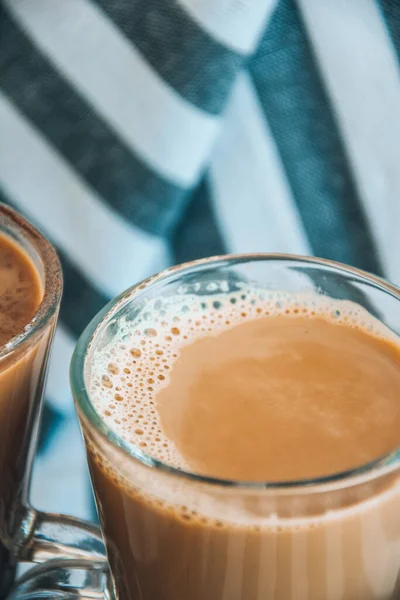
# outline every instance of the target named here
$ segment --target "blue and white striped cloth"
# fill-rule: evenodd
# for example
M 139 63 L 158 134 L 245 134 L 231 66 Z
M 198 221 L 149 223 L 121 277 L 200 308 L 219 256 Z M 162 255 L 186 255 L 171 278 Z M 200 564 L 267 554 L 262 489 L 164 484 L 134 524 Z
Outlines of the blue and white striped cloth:
M 320 255 L 379 273 L 400 284 L 400 53 L 400 3 L 394 0 L 105 0 L 0 0 L 0 199 L 16 207 L 41 228 L 59 249 L 65 275 L 65 294 L 52 357 L 41 446 L 34 475 L 33 500 L 39 507 L 90 517 L 92 507 L 83 452 L 69 391 L 68 365 L 75 340 L 90 319 L 108 299 L 130 285 L 173 263 L 222 252 L 278 251 Z

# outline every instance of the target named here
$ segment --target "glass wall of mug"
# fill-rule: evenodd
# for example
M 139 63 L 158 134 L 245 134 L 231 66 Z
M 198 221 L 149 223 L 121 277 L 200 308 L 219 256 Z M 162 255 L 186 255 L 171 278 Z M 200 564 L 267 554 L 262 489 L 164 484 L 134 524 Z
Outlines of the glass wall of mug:
M 400 334 L 400 292 L 383 281 L 349 267 L 318 259 L 273 255 L 215 257 L 171 269 L 127 291 L 108 305 L 91 323 L 79 341 L 71 365 L 72 388 L 86 444 L 89 465 L 117 597 L 121 600 L 252 600 L 267 599 L 394 600 L 400 592 L 397 581 L 400 568 L 400 455 L 397 451 L 372 463 L 361 465 L 353 470 L 311 480 L 260 482 L 233 481 L 205 477 L 154 458 L 145 446 L 129 442 L 107 424 L 93 404 L 100 366 L 106 369 L 104 358 L 116 343 L 129 344 L 131 331 L 148 328 L 148 335 L 153 338 L 162 322 L 171 322 L 178 314 L 182 323 L 194 309 L 197 316 L 211 310 L 216 313 L 234 299 L 250 301 L 252 292 L 279 304 L 286 294 L 351 301 L 362 307 L 396 334 Z M 104 371 L 108 386 L 110 371 Z

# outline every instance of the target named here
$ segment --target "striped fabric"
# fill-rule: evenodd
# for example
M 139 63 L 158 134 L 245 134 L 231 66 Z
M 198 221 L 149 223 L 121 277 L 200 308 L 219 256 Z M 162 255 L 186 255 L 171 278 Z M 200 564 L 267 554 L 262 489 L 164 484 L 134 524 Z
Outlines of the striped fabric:
M 68 386 L 68 365 L 75 340 L 91 317 L 113 296 L 135 282 L 171 264 L 222 252 L 278 251 L 312 254 L 343 261 L 385 276 L 400 284 L 400 172 L 397 153 L 400 137 L 400 4 L 387 0 L 195 0 L 0 0 L 0 199 L 24 213 L 54 242 L 60 254 L 65 275 L 65 293 L 52 357 L 41 443 L 34 476 L 33 501 L 41 508 L 89 517 L 93 512 L 82 446 Z M 71 502 L 71 485 L 76 492 Z

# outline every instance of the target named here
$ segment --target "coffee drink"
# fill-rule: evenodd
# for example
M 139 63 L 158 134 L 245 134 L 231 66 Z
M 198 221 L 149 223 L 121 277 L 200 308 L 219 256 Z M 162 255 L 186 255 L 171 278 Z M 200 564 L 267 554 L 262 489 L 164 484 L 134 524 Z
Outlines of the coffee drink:
M 118 333 L 97 348 L 87 368 L 91 399 L 99 416 L 120 439 L 135 449 L 136 457 L 156 468 L 144 474 L 144 466 L 115 451 L 114 460 L 101 451 L 84 427 L 91 473 L 113 573 L 121 600 L 387 600 L 396 598 L 400 551 L 400 483 L 393 471 L 376 481 L 363 477 L 363 466 L 396 451 L 400 444 L 400 338 L 358 304 L 311 293 L 268 292 L 252 287 L 231 293 L 149 300 L 137 314 L 121 316 Z M 339 474 L 361 468 L 356 485 L 345 489 L 334 482 Z M 309 493 L 305 484 L 297 496 L 291 487 L 301 480 L 315 484 Z M 317 488 L 327 478 L 332 478 L 329 490 Z
M 54 318 L 41 334 L 34 335 L 35 316 L 41 304 L 44 294 L 42 276 L 26 250 L 14 238 L 0 232 L 0 599 L 6 591 L 12 579 L 15 568 L 15 558 L 11 552 L 12 538 L 15 533 L 22 504 L 27 498 L 27 488 L 29 480 L 29 466 L 32 449 L 31 442 L 37 427 L 40 395 L 43 387 L 44 371 L 48 349 L 54 322 Z

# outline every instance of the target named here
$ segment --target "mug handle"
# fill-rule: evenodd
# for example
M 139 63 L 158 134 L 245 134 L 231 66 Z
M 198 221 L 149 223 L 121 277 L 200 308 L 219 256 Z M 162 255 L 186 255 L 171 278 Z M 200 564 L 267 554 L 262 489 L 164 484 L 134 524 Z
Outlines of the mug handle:
M 35 566 L 24 573 L 14 585 L 6 600 L 115 600 L 108 569 L 104 561 L 97 561 L 66 559 L 54 559 L 45 563 Z
M 53 559 L 59 559 L 94 560 L 107 565 L 107 556 L 100 528 L 88 522 L 66 515 L 46 513 L 30 507 L 25 507 L 21 518 L 19 530 L 12 543 L 14 556 L 21 562 L 41 563 Z
M 12 552 L 19 562 L 40 563 L 30 569 L 16 582 L 8 599 L 19 600 L 57 599 L 64 600 L 83 600 L 96 598 L 98 600 L 115 600 L 104 544 L 100 528 L 88 522 L 66 515 L 46 513 L 30 507 L 25 507 L 21 516 L 19 531 L 12 541 Z

